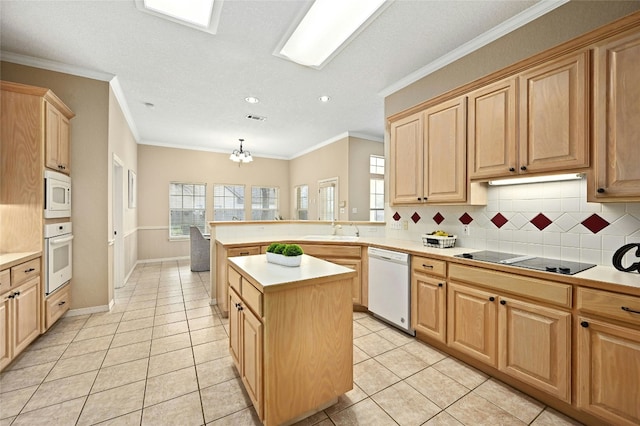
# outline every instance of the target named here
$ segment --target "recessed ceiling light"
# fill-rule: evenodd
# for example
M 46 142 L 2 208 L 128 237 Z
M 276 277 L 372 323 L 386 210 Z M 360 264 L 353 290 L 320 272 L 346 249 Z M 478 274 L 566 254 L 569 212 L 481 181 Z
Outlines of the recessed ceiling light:
M 255 104 L 259 102 L 259 99 L 255 97 L 250 96 L 245 98 L 245 101 L 251 104 Z
M 221 11 L 223 0 L 190 0 L 186 1 L 164 0 L 135 0 L 136 6 L 139 10 L 171 21 L 214 34 L 216 33 Z
M 319 97 L 319 100 L 324 103 L 328 102 L 330 99 L 330 97 L 325 95 Z
M 296 28 L 285 41 L 281 43 L 274 54 L 288 59 L 299 64 L 315 68 L 319 68 L 339 50 L 360 32 L 384 10 L 383 5 L 388 6 L 391 2 L 383 0 L 336 1 L 332 0 L 315 0 Z

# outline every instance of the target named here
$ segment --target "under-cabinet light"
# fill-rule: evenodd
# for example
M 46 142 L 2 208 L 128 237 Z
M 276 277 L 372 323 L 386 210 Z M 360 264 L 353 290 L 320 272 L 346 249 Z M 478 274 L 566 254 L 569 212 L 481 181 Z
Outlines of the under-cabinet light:
M 281 49 L 276 51 L 276 56 L 282 56 L 302 65 L 318 68 L 347 41 L 350 37 L 355 36 L 358 31 L 364 29 L 368 23 L 372 21 L 375 14 L 385 2 L 385 0 L 316 0 Z
M 578 180 L 583 178 L 583 174 L 578 173 L 578 174 L 572 173 L 574 174 L 565 174 L 553 175 L 539 176 L 519 178 L 512 178 L 500 180 L 496 180 L 488 181 L 489 185 L 495 186 L 508 185 L 524 184 L 546 182 L 561 181 L 574 180 Z

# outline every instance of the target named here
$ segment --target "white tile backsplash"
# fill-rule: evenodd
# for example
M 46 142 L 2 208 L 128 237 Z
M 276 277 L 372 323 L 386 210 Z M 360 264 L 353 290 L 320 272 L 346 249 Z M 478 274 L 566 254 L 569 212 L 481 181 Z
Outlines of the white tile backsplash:
M 409 220 L 409 231 L 390 230 L 389 224 L 394 220 L 387 219 L 386 235 L 395 238 L 418 241 L 421 234 L 439 229 L 458 235 L 457 246 L 485 250 L 497 250 L 606 265 L 611 265 L 611 258 L 616 249 L 627 243 L 640 242 L 640 203 L 612 203 L 606 204 L 586 202 L 586 180 L 507 186 L 489 186 L 487 206 L 417 206 L 403 207 L 387 206 L 386 213 L 388 218 L 398 211 L 403 219 Z M 611 224 L 595 234 L 580 223 L 595 213 Z M 541 212 L 553 222 L 541 231 L 530 221 Z M 462 234 L 463 228 L 459 219 L 466 211 L 473 219 L 470 225 L 471 234 L 467 236 Z M 500 230 L 490 220 L 499 212 L 509 220 Z M 446 219 L 438 226 L 431 218 L 438 212 Z M 416 225 L 409 218 L 415 211 L 422 217 Z

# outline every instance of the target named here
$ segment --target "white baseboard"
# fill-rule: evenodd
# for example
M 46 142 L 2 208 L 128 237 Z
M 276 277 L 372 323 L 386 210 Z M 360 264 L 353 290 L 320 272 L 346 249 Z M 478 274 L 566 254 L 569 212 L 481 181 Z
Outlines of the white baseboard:
M 111 303 L 110 305 L 101 305 L 92 307 L 76 309 L 72 309 L 68 311 L 65 315 L 67 317 L 79 316 L 84 315 L 92 314 L 94 313 L 109 312 Z
M 209 304 L 212 305 L 216 305 L 217 303 L 217 299 L 215 298 L 211 298 Z
M 182 256 L 178 257 L 164 258 L 148 259 L 138 260 L 135 265 L 139 264 L 154 263 L 166 261 L 177 261 L 181 260 L 190 259 L 190 256 Z

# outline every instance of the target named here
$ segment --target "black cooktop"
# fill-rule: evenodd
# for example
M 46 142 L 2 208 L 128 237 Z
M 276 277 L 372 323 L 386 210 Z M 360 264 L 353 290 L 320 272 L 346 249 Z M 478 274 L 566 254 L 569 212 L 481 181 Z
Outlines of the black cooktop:
M 503 264 L 511 266 L 537 270 L 568 275 L 572 275 L 596 266 L 595 264 L 576 262 L 554 259 L 524 255 L 518 254 L 489 251 L 481 251 L 477 252 L 471 252 L 453 256 L 455 257 L 466 258 L 485 262 Z

